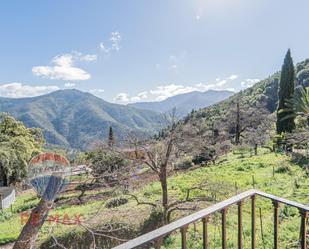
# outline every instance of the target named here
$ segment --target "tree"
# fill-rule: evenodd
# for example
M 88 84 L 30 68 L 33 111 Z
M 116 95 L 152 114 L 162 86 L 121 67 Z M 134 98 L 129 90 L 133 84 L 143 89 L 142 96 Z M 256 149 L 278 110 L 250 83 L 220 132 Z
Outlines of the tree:
M 286 101 L 284 109 L 280 110 L 280 113 L 287 113 L 289 114 L 284 117 L 283 116 L 283 120 L 290 118 L 295 118 L 298 116 L 305 118 L 306 118 L 308 127 L 309 125 L 309 87 L 305 88 L 301 87 L 300 88 L 296 90 L 292 97 Z
M 112 126 L 110 126 L 109 128 L 108 143 L 109 148 L 110 147 L 114 147 L 115 143 L 115 139 L 114 138 Z
M 295 82 L 295 76 L 293 60 L 292 59 L 290 49 L 289 49 L 285 57 L 281 72 L 281 77 L 280 77 L 278 97 L 279 101 L 278 100 L 277 119 L 276 127 L 277 131 L 277 134 L 281 134 L 283 132 L 292 132 L 295 128 L 295 126 L 294 117 L 290 115 L 293 113 L 289 112 L 281 112 L 280 110 L 284 109 L 286 101 L 292 97 L 294 92 L 295 85 L 294 80 Z
M 33 156 L 40 151 L 44 141 L 42 133 L 40 129 L 34 128 L 26 128 L 22 122 L 17 121 L 12 117 L 5 113 L 1 113 L 0 116 L 0 174 L 0 184 L 7 186 L 12 183 L 22 180 L 26 176 L 27 172 L 28 162 L 31 158 Z

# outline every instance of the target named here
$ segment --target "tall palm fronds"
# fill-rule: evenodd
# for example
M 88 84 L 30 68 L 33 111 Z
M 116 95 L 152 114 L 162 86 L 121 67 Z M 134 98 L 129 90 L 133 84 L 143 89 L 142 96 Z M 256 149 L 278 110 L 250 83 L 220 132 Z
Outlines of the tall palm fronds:
M 309 121 L 309 87 L 305 88 L 302 88 L 296 89 L 295 94 L 294 92 L 293 97 L 285 102 L 285 108 L 280 110 L 280 112 L 285 112 L 290 114 L 286 116 L 282 119 L 287 119 L 293 117 L 299 116 L 304 117 Z

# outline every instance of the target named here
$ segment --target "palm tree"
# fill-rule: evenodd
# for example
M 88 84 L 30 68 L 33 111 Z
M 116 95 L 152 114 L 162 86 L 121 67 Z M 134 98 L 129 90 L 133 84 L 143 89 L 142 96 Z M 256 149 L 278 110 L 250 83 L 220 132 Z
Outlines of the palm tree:
M 297 88 L 291 99 L 287 100 L 285 103 L 285 108 L 280 110 L 280 112 L 286 112 L 291 113 L 291 114 L 284 117 L 283 119 L 288 119 L 288 118 L 300 116 L 306 118 L 308 126 L 309 126 L 309 87 L 305 88 L 302 87 L 298 89 Z

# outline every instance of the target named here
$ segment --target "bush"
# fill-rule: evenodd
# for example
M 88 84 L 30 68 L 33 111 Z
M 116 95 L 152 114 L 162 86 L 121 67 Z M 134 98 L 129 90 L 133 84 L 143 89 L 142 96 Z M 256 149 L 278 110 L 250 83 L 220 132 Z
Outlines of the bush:
M 291 167 L 287 164 L 286 164 L 279 166 L 275 171 L 275 173 L 287 173 L 291 171 Z
M 123 197 L 117 197 L 119 198 L 115 198 L 108 200 L 106 204 L 105 205 L 106 208 L 111 208 L 118 207 L 127 203 L 128 201 L 129 200 Z
M 126 162 L 119 154 L 110 151 L 102 150 L 97 150 L 99 151 L 92 152 L 90 157 L 91 167 L 95 176 L 104 174 L 105 173 L 112 173 L 121 168 L 125 166 Z
M 217 156 L 216 152 L 214 148 L 205 147 L 196 155 L 195 155 L 192 161 L 195 164 L 203 164 L 203 163 L 207 164 L 207 163 L 211 162 L 215 163 Z
M 175 165 L 175 169 L 178 170 L 183 170 L 191 168 L 193 166 L 192 159 L 191 157 L 186 157 L 184 158 L 179 162 Z
M 142 225 L 140 231 L 141 229 L 142 233 L 146 233 L 150 231 L 152 231 L 160 227 L 163 223 L 163 214 L 161 210 L 157 209 L 153 209 L 150 214 L 149 218 L 146 219 Z

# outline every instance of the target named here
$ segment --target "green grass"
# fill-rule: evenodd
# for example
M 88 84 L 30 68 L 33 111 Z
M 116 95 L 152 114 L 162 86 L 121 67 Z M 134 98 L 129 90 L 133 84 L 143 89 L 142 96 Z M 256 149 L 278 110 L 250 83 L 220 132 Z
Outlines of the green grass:
M 170 201 L 184 199 L 189 188 L 196 186 L 203 185 L 203 189 L 197 189 L 191 192 L 191 197 L 208 197 L 208 201 L 199 203 L 199 208 L 203 208 L 241 192 L 255 187 L 256 189 L 305 204 L 309 203 L 308 189 L 309 185 L 309 179 L 305 171 L 298 166 L 290 162 L 290 158 L 281 154 L 264 154 L 262 150 L 258 156 L 239 158 L 239 155 L 228 154 L 220 164 L 209 166 L 174 174 L 168 181 Z M 120 207 L 109 209 L 104 208 L 105 200 L 93 200 L 81 205 L 64 205 L 51 212 L 51 214 L 58 213 L 60 217 L 65 213 L 71 214 L 80 213 L 84 221 L 98 213 L 100 218 L 95 221 L 103 223 L 111 220 L 124 222 L 130 225 L 140 225 L 149 215 L 151 209 L 142 205 L 137 206 L 134 200 L 130 199 L 128 203 Z M 29 193 L 18 196 L 12 212 L 6 210 L 4 215 L 0 216 L 0 245 L 15 240 L 21 228 L 19 211 L 33 207 L 39 201 L 33 194 Z M 272 205 L 270 201 L 257 197 L 257 248 L 271 248 L 273 239 L 273 220 Z M 298 210 L 294 208 L 288 208 L 280 205 L 280 223 L 279 234 L 280 248 L 292 248 L 298 240 L 300 221 Z M 237 206 L 228 209 L 227 220 L 228 248 L 235 248 L 237 241 Z M 158 181 L 147 185 L 134 192 L 141 200 L 159 202 L 161 190 Z M 211 216 L 209 227 L 210 248 L 220 248 L 221 244 L 220 237 L 220 214 Z M 190 224 L 188 234 L 188 248 L 201 248 L 201 223 L 196 223 L 196 227 Z M 243 236 L 245 248 L 250 248 L 250 200 L 244 204 L 244 231 Z M 54 228 L 54 234 L 63 237 L 73 229 L 77 233 L 81 228 L 77 226 L 65 226 L 60 224 Z M 165 243 L 164 248 L 180 248 L 180 235 L 176 231 Z M 41 240 L 47 240 L 51 225 L 45 224 L 40 235 Z M 176 219 L 189 213 L 175 212 L 172 217 Z M 260 208 L 262 216 L 264 243 L 261 237 Z M 66 195 L 61 198 L 74 198 L 74 195 Z

